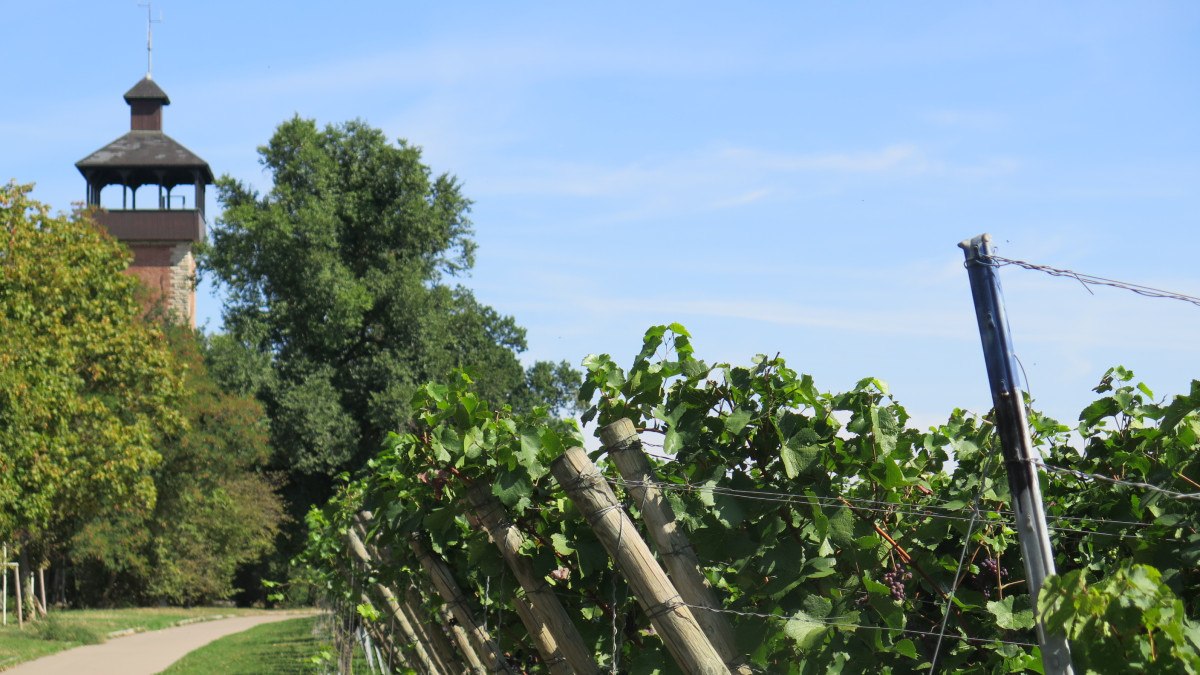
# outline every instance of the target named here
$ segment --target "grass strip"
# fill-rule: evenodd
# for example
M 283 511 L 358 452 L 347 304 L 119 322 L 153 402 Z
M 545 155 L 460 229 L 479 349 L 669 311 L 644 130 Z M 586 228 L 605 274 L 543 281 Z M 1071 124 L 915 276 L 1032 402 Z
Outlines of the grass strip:
M 327 671 L 329 664 L 314 659 L 327 645 L 316 636 L 315 623 L 319 617 L 311 616 L 260 625 L 243 632 L 224 637 L 188 654 L 164 671 L 162 675 L 307 675 Z M 368 673 L 360 653 L 356 653 L 353 670 L 357 673 Z

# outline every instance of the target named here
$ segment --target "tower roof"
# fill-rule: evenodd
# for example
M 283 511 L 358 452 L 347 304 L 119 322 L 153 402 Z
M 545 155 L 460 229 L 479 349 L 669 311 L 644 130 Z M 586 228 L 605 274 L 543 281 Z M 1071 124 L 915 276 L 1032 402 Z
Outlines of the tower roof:
M 161 131 L 130 131 L 76 163 L 76 167 L 94 183 L 99 185 L 122 184 L 133 187 L 144 184 L 159 184 L 165 186 L 196 183 L 196 170 L 204 184 L 214 183 L 213 172 L 206 162 L 190 150 Z
M 170 103 L 167 94 L 147 75 L 123 95 L 131 110 L 131 130 L 75 164 L 91 185 L 101 188 L 107 185 L 118 184 L 136 188 L 141 185 L 154 184 L 170 187 L 185 184 L 210 184 L 214 182 L 214 176 L 207 162 L 162 131 L 161 107 Z
M 147 75 L 133 86 L 131 89 L 124 94 L 124 100 L 128 103 L 132 104 L 134 100 L 155 100 L 160 101 L 162 105 L 170 105 L 170 100 L 166 93 Z

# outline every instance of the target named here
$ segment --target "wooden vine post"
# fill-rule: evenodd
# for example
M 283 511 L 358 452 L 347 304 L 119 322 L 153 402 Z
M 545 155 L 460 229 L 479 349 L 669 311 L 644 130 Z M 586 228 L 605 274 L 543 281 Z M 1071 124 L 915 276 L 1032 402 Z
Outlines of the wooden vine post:
M 460 626 L 470 635 L 480 651 L 479 655 L 486 665 L 488 672 L 498 672 L 513 673 L 498 646 L 484 627 L 477 623 L 468 608 L 467 599 L 459 587 L 446 563 L 434 554 L 419 531 L 410 537 L 410 546 L 433 583 L 434 587 L 447 605 Z
M 444 663 L 433 646 L 425 627 L 407 607 L 407 598 L 402 601 L 390 587 L 376 581 L 374 588 L 387 606 L 392 620 L 396 622 L 408 643 L 414 651 L 418 652 L 418 658 L 423 667 L 432 668 L 433 673 L 451 669 L 449 664 Z M 350 546 L 362 561 L 362 555 L 367 554 L 367 560 L 381 562 L 385 559 L 374 545 L 366 542 L 366 534 L 371 524 L 371 512 L 354 514 L 354 525 L 349 532 Z M 365 561 L 366 566 L 371 568 L 371 563 Z
M 364 621 L 363 626 L 371 636 L 388 654 L 390 659 L 395 662 L 402 664 L 407 668 L 411 668 L 409 661 L 404 655 L 391 635 L 380 630 L 380 627 L 373 622 L 368 621 Z M 369 606 L 374 607 L 375 603 L 365 590 L 361 594 L 362 601 Z
M 416 609 L 423 606 L 424 602 L 415 586 L 409 583 L 403 599 L 393 597 L 419 640 L 425 645 L 435 665 L 443 672 L 462 672 L 462 667 L 447 639 L 438 626 L 430 624 L 427 619 L 423 619 Z M 368 553 L 380 562 L 393 559 L 389 547 L 378 547 L 367 541 L 367 535 L 373 523 L 373 513 L 367 509 L 353 515 L 355 527 Z
M 679 527 L 674 511 L 658 486 L 654 472 L 645 454 L 633 423 L 623 418 L 600 429 L 600 437 L 610 459 L 617 467 L 634 502 L 638 505 L 650 538 L 661 556 L 670 577 L 684 602 L 692 606 L 696 620 L 726 664 L 741 675 L 750 675 L 751 669 L 741 661 L 736 650 L 734 632 L 728 621 L 719 613 L 696 608 L 718 609 L 722 607 L 704 574 L 689 540 Z
M 729 670 L 685 603 L 640 536 L 611 489 L 582 448 L 571 448 L 552 463 L 551 471 L 569 497 L 584 516 L 632 589 L 639 603 L 674 659 L 685 672 L 698 675 L 728 674 Z
M 437 673 L 438 671 L 424 642 L 420 640 L 391 589 L 376 580 L 373 584 L 374 590 L 384 601 L 388 608 L 390 615 L 399 625 L 408 649 L 412 650 L 415 654 L 418 668 L 424 672 Z M 368 568 L 373 567 L 373 559 L 355 530 L 352 528 L 347 531 L 347 536 L 351 549 L 357 558 Z
M 483 674 L 488 672 L 471 640 L 466 631 L 458 622 L 444 603 L 437 608 L 439 616 L 445 625 L 449 626 L 452 635 L 461 652 L 468 663 L 470 673 Z
M 553 636 L 545 625 L 535 613 L 532 607 L 524 597 L 513 597 L 513 604 L 520 619 L 529 631 L 531 637 L 544 665 L 555 675 L 569 675 L 573 672 L 559 650 Z
M 422 618 L 417 609 L 426 605 L 415 585 L 409 584 L 405 590 L 406 601 L 404 608 L 411 622 L 424 627 L 437 655 L 448 672 L 460 673 L 464 671 L 462 665 L 455 656 L 455 652 L 449 641 L 439 625 L 431 624 Z M 447 630 L 450 630 L 448 622 L 443 622 Z
M 546 664 L 556 673 L 599 673 L 600 669 L 593 656 L 568 614 L 544 577 L 534 571 L 530 558 L 520 553 L 525 537 L 510 521 L 505 506 L 492 494 L 490 485 L 479 482 L 467 489 L 468 502 L 489 537 L 499 550 L 524 592 L 537 620 L 531 625 L 522 619 L 531 635 L 546 630 L 556 646 Z M 550 664 L 564 660 L 567 664 L 556 668 Z

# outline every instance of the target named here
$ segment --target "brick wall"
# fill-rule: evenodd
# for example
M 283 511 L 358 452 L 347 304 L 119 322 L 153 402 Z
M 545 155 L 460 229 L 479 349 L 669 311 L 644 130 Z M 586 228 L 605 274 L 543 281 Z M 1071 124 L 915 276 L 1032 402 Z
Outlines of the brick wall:
M 126 242 L 134 254 L 134 260 L 127 272 L 142 280 L 149 292 L 148 302 L 152 305 L 162 302 L 174 317 L 190 326 L 195 327 L 195 295 L 194 291 L 195 263 L 191 242 Z

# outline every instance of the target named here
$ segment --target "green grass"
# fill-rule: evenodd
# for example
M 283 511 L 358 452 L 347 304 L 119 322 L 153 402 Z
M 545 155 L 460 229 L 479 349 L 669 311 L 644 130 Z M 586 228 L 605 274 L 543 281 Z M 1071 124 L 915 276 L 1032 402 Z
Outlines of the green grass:
M 327 644 L 315 635 L 315 624 L 319 617 L 303 617 L 258 626 L 246 631 L 221 638 L 187 655 L 162 673 L 166 675 L 308 675 L 325 671 L 312 660 Z M 367 670 L 360 651 L 356 650 L 353 671 L 366 674 Z
M 10 602 L 9 626 L 0 627 L 0 669 L 78 646 L 102 641 L 111 633 L 122 631 L 138 632 L 165 628 L 187 622 L 211 619 L 220 616 L 254 614 L 260 611 L 221 607 L 179 608 L 141 608 L 110 610 L 71 610 L 51 611 L 50 619 L 40 622 L 27 622 L 24 629 L 18 629 Z

